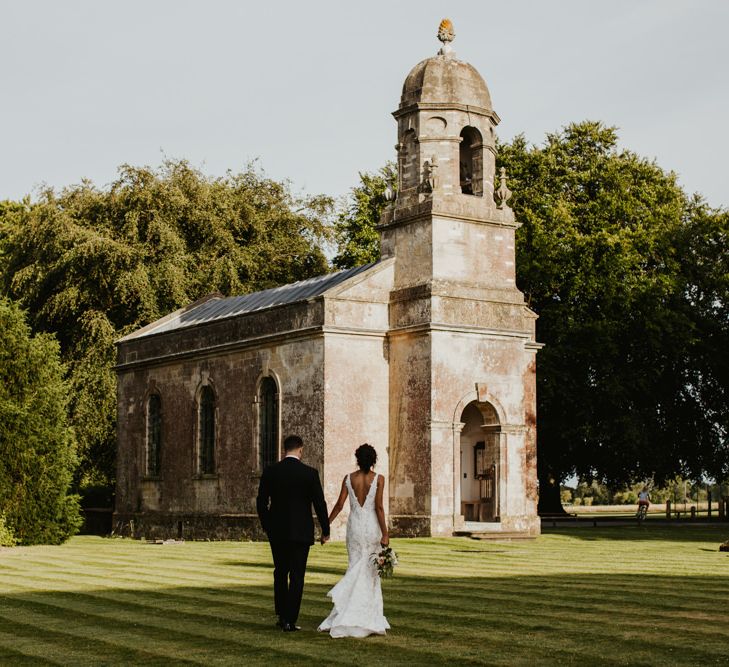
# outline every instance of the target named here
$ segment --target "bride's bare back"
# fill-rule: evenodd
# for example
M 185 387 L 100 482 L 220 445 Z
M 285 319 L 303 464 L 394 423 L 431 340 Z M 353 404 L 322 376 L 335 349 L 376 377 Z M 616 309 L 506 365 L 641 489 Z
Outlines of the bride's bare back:
M 382 534 L 381 543 L 385 545 L 389 544 L 389 537 L 386 523 L 383 500 L 384 488 L 384 477 L 371 470 L 365 471 L 360 469 L 346 476 L 343 481 L 339 497 L 329 516 L 330 524 L 342 510 L 348 495 L 347 484 L 348 477 L 354 494 L 359 505 L 363 507 L 373 483 L 377 484 L 375 495 L 375 511 L 378 523 Z
M 358 470 L 349 474 L 350 483 L 357 499 L 360 505 L 364 505 L 366 499 L 369 493 L 372 484 L 376 476 L 375 472 L 370 470 L 366 472 Z

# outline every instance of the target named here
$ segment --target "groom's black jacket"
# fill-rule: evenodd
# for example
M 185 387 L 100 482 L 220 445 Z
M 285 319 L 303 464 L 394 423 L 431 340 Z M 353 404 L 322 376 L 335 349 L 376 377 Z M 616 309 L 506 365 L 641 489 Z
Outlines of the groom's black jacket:
M 317 470 L 304 464 L 295 457 L 288 457 L 265 469 L 261 478 L 257 498 L 257 510 L 260 521 L 271 542 L 290 541 L 314 544 L 314 524 L 311 511 L 313 505 L 324 536 L 328 536 L 330 532 L 326 503 Z

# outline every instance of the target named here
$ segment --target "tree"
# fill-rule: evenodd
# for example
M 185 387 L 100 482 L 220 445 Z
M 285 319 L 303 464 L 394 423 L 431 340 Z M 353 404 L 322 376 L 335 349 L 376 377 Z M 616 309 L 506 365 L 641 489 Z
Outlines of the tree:
M 729 428 L 729 357 L 726 351 L 729 346 L 729 212 L 713 210 L 695 196 L 689 204 L 685 223 L 679 231 L 678 245 L 682 251 L 682 281 L 684 293 L 683 306 L 689 313 L 694 333 L 693 346 L 688 350 L 685 370 L 688 399 L 694 407 L 693 419 L 681 424 L 698 445 L 692 453 L 697 461 L 683 472 L 698 481 L 703 471 L 718 482 L 729 481 L 729 445 L 726 440 Z
M 267 179 L 255 169 L 214 179 L 205 177 L 184 161 L 168 161 L 159 169 L 121 166 L 119 179 L 103 190 L 88 182 L 56 192 L 49 188 L 32 204 L 7 206 L 0 210 L 0 283 L 4 292 L 27 308 L 33 329 L 56 334 L 70 376 L 70 416 L 78 438 L 81 463 L 76 481 L 80 484 L 110 483 L 114 475 L 115 431 L 115 339 L 205 295 L 217 291 L 226 295 L 247 293 L 325 273 L 328 265 L 321 248 L 328 233 L 327 216 L 332 201 L 327 197 L 294 198 L 286 184 Z
M 19 307 L 6 298 L 0 298 L 0 515 L 5 542 L 16 540 L 21 544 L 60 543 L 76 532 L 81 522 L 77 497 L 68 493 L 77 462 L 73 432 L 68 423 L 66 408 L 68 388 L 59 358 L 59 347 L 53 336 L 46 334 L 33 336 Z M 8 528 L 12 538 L 8 539 Z
M 507 168 L 516 216 L 523 224 L 517 235 L 517 277 L 530 306 L 539 314 L 538 339 L 546 344 L 538 358 L 539 464 L 540 492 L 572 474 L 614 485 L 654 476 L 659 482 L 677 474 L 696 477 L 706 473 L 720 478 L 729 474 L 727 447 L 727 372 L 722 350 L 729 343 L 726 312 L 726 213 L 712 210 L 697 198 L 687 199 L 671 174 L 628 151 L 618 151 L 616 130 L 586 121 L 549 136 L 543 147 L 528 146 L 522 136 L 500 148 L 499 163 Z
M 375 228 L 386 204 L 385 189 L 389 182 L 393 188 L 396 181 L 396 167 L 393 162 L 389 162 L 376 173 L 360 172 L 360 185 L 352 188 L 348 198 L 340 208 L 335 223 L 335 233 L 338 246 L 338 253 L 332 261 L 337 268 L 350 268 L 379 260 L 380 254 L 379 235 Z
M 658 483 L 679 474 L 695 478 L 706 474 L 720 481 L 729 475 L 727 390 L 729 386 L 729 321 L 727 288 L 729 279 L 729 213 L 712 209 L 698 197 L 687 198 L 671 173 L 629 151 L 618 151 L 616 130 L 595 122 L 582 122 L 547 136 L 544 146 L 530 146 L 522 136 L 499 146 L 498 167 L 506 166 L 516 218 L 523 224 L 517 232 L 517 279 L 530 307 L 538 313 L 538 340 L 547 344 L 538 356 L 538 469 L 541 511 L 560 511 L 560 482 L 573 474 L 617 487 L 632 481 L 654 477 Z M 376 258 L 375 229 L 382 206 L 383 175 L 362 174 L 338 220 L 339 261 L 343 267 Z

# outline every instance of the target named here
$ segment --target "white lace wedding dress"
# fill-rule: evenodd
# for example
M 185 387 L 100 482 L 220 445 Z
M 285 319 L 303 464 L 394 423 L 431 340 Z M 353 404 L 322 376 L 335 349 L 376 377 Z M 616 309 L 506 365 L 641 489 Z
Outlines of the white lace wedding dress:
M 350 502 L 350 513 L 347 525 L 346 539 L 348 554 L 348 568 L 344 576 L 328 593 L 333 603 L 332 613 L 319 625 L 318 631 L 329 631 L 332 637 L 365 637 L 371 634 L 385 634 L 390 627 L 383 613 L 383 602 L 380 578 L 372 561 L 374 555 L 380 551 L 381 532 L 375 510 L 375 498 L 378 474 L 375 477 L 362 506 L 354 493 L 349 474 L 345 480 Z

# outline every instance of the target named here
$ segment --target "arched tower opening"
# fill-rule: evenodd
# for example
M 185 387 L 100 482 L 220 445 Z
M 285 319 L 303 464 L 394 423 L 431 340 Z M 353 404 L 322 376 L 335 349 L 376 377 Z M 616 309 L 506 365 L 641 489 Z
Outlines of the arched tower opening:
M 465 126 L 460 134 L 461 141 L 459 147 L 460 188 L 462 194 L 483 196 L 483 141 L 481 133 L 474 127 Z
M 400 180 L 398 190 L 402 191 L 417 187 L 419 183 L 419 157 L 416 131 L 410 129 L 405 132 L 398 147 L 398 159 L 399 165 L 398 169 Z

